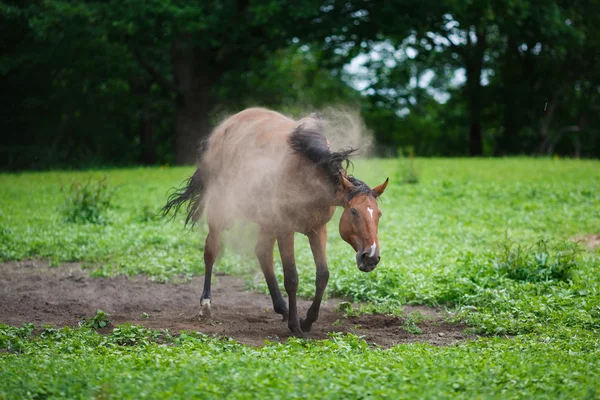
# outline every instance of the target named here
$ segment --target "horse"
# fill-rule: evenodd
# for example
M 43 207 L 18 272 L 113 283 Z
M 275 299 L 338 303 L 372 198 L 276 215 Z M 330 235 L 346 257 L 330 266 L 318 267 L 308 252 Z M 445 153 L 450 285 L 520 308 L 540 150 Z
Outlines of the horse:
M 255 252 L 266 281 L 275 312 L 282 315 L 293 335 L 303 337 L 318 318 L 320 307 L 329 277 L 326 255 L 326 226 L 334 214 L 336 207 L 344 207 L 339 224 L 339 234 L 356 252 L 355 260 L 359 271 L 368 272 L 374 270 L 380 260 L 378 225 L 381 214 L 377 201 L 387 187 L 388 180 L 373 188 L 346 172 L 355 149 L 333 151 L 325 133 L 323 116 L 316 113 L 297 121 L 274 111 L 262 108 L 249 108 L 226 119 L 218 125 L 200 146 L 196 171 L 183 186 L 170 195 L 162 211 L 165 216 L 174 209 L 173 218 L 181 206 L 186 205 L 187 216 L 184 224 L 193 223 L 206 213 L 208 229 L 204 250 L 205 275 L 203 292 L 200 299 L 200 316 L 210 317 L 212 268 L 222 249 L 221 234 L 239 220 L 254 222 L 260 227 Z M 316 285 L 314 299 L 304 319 L 299 318 L 297 304 L 298 277 L 294 254 L 294 235 L 296 231 L 307 236 L 316 266 Z M 274 244 L 278 245 L 284 273 L 284 286 L 288 296 L 289 308 L 281 293 L 274 272 Z

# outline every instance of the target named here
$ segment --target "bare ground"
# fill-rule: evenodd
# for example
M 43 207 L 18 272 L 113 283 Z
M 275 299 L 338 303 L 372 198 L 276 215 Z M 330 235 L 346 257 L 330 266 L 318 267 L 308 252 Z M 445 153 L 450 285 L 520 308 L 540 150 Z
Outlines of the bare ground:
M 573 241 L 581 243 L 587 247 L 588 249 L 593 250 L 599 247 L 600 247 L 600 234 L 592 234 L 588 235 L 580 235 L 573 238 L 572 239 Z
M 84 318 L 93 316 L 99 308 L 112 315 L 110 319 L 114 325 L 127 322 L 156 329 L 199 331 L 206 334 L 230 337 L 241 343 L 256 346 L 263 345 L 265 340 L 284 342 L 290 335 L 286 324 L 281 321 L 281 317 L 273 312 L 270 297 L 260 293 L 244 291 L 244 281 L 230 276 L 218 275 L 213 279 L 213 290 L 212 319 L 198 319 L 199 299 L 202 289 L 203 278 L 193 278 L 190 282 L 179 284 L 154 282 L 143 276 L 128 277 L 120 276 L 109 278 L 90 277 L 78 263 L 65 264 L 57 268 L 49 267 L 46 261 L 24 261 L 0 263 L 0 323 L 19 326 L 23 323 L 30 322 L 36 325 L 75 326 Z M 320 319 L 314 325 L 308 337 L 315 339 L 326 339 L 329 332 L 349 332 L 361 336 L 368 342 L 384 347 L 389 347 L 399 343 L 426 342 L 436 345 L 447 345 L 474 337 L 464 333 L 466 326 L 446 323 L 441 310 L 420 306 L 405 306 L 403 314 L 408 315 L 417 311 L 426 317 L 418 325 L 422 334 L 409 333 L 403 328 L 404 318 L 380 315 L 368 315 L 349 317 L 336 310 L 342 300 L 330 299 L 322 305 Z M 299 300 L 300 315 L 304 315 L 310 304 L 309 300 Z

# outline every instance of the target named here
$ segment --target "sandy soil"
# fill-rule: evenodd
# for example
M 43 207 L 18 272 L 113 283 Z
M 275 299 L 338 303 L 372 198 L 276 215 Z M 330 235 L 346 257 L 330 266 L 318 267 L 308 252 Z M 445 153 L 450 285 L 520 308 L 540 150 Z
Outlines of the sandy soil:
M 593 250 L 599 247 L 600 247 L 600 234 L 592 234 L 590 235 L 582 235 L 572 238 L 572 240 L 581 243 L 588 248 L 588 249 Z
M 23 322 L 30 322 L 36 325 L 75 326 L 84 318 L 93 316 L 98 308 L 110 314 L 113 325 L 129 322 L 155 329 L 167 329 L 171 331 L 190 330 L 215 335 L 230 337 L 241 343 L 256 346 L 263 345 L 265 340 L 284 342 L 290 335 L 286 324 L 281 321 L 281 317 L 273 312 L 270 297 L 260 293 L 245 291 L 243 280 L 219 274 L 213 278 L 212 318 L 208 320 L 197 317 L 203 277 L 195 278 L 184 284 L 156 283 L 143 276 L 129 277 L 121 276 L 110 278 L 91 277 L 77 263 L 65 264 L 53 269 L 44 260 L 0 263 L 0 323 L 20 326 Z M 473 337 L 464 333 L 466 326 L 445 323 L 442 310 L 419 306 L 406 306 L 404 310 L 405 315 L 418 311 L 426 317 L 424 322 L 418 324 L 422 334 L 412 334 L 403 329 L 404 318 L 376 315 L 349 317 L 336 310 L 341 300 L 329 299 L 322 307 L 320 317 L 307 337 L 324 340 L 329 332 L 350 332 L 361 336 L 368 342 L 384 347 L 389 347 L 399 343 L 426 342 L 436 345 L 448 345 Z M 301 300 L 299 304 L 301 315 L 305 315 L 310 304 L 309 300 Z

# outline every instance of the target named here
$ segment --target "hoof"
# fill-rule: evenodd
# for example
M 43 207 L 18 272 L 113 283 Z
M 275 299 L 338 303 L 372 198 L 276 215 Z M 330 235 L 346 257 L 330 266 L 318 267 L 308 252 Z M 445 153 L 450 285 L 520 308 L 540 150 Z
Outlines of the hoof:
M 305 338 L 306 336 L 305 334 L 299 325 L 288 325 L 289 330 L 292 332 L 293 336 L 300 338 Z
M 306 338 L 306 334 L 300 329 L 290 329 L 292 333 L 292 335 L 298 338 L 302 338 L 302 339 Z
M 309 322 L 305 319 L 300 319 L 300 325 L 303 332 L 311 332 L 312 322 Z
M 211 300 L 209 299 L 202 299 L 200 303 L 201 308 L 198 314 L 199 317 L 204 318 L 209 318 L 212 316 L 211 311 Z

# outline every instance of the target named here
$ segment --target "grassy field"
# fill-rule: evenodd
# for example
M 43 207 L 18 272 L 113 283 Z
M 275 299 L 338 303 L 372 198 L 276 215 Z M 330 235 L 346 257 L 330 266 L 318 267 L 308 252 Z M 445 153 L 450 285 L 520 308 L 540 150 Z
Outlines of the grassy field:
M 600 233 L 600 161 L 513 158 L 505 159 L 417 159 L 414 166 L 420 179 L 418 184 L 403 184 L 409 163 L 397 160 L 357 160 L 354 174 L 374 186 L 389 176 L 391 182 L 380 203 L 383 215 L 379 226 L 383 260 L 375 271 L 367 275 L 357 270 L 351 248 L 337 236 L 336 218 L 330 225 L 328 251 L 331 276 L 327 294 L 369 303 L 363 311 L 397 313 L 405 303 L 447 307 L 451 320 L 464 322 L 485 338 L 444 348 L 421 344 L 400 345 L 388 350 L 373 349 L 355 336 L 335 336 L 323 342 L 294 340 L 257 349 L 192 333 L 177 336 L 127 326 L 105 337 L 87 329 L 45 329 L 41 335 L 31 335 L 32 326 L 16 327 L 0 326 L 0 398 L 100 397 L 133 398 L 145 397 L 268 398 L 600 398 L 600 253 L 569 241 L 573 237 Z M 180 217 L 171 223 L 154 217 L 166 198 L 167 190 L 192 174 L 192 168 L 141 168 L 121 170 L 0 174 L 0 259 L 6 261 L 38 257 L 51 259 L 54 265 L 69 261 L 83 261 L 94 275 L 145 274 L 158 280 L 181 279 L 203 273 L 201 245 L 205 227 L 185 231 Z M 252 246 L 236 240 L 238 253 L 227 250 L 215 269 L 246 278 L 250 289 L 266 291 L 255 258 L 245 255 Z M 109 191 L 114 191 L 109 206 L 77 207 L 70 185 L 91 178 L 96 182 L 102 177 Z M 313 293 L 314 267 L 306 240 L 299 237 L 296 253 L 302 295 L 309 296 Z M 281 282 L 281 265 L 275 265 Z M 239 229 L 249 237 L 249 229 Z

